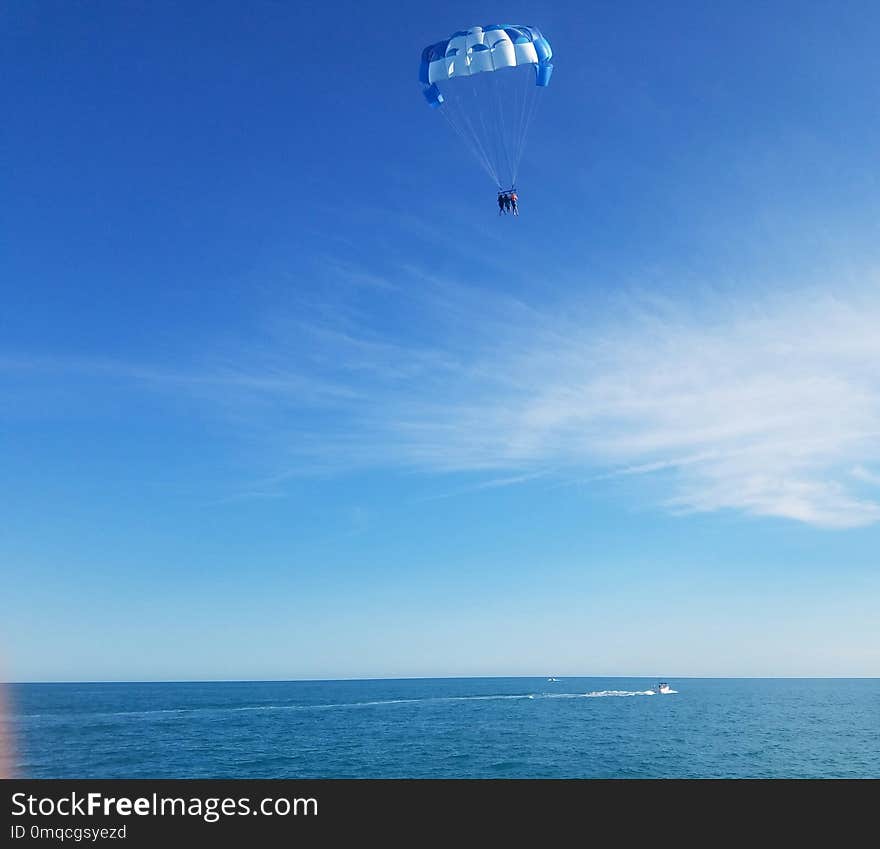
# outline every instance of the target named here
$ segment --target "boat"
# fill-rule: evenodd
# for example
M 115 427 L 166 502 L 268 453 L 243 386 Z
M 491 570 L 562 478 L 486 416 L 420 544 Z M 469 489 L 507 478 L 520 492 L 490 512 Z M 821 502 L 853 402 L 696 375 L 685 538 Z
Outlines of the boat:
M 654 691 L 657 694 L 669 694 L 674 692 L 670 686 L 667 682 L 659 682 Z
M 560 680 L 554 677 L 550 677 L 546 680 L 549 682 L 557 682 Z

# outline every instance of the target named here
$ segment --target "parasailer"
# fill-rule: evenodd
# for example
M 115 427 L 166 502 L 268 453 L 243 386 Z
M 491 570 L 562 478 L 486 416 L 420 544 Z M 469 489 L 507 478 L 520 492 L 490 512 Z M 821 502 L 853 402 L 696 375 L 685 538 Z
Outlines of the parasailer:
M 551 46 L 539 29 L 533 26 L 490 24 L 456 32 L 446 39 L 423 49 L 419 77 L 426 101 L 443 116 L 469 149 L 482 168 L 497 185 L 499 214 L 510 212 L 518 216 L 518 199 L 515 186 L 528 132 L 533 121 L 538 100 L 538 92 L 549 84 L 553 69 Z

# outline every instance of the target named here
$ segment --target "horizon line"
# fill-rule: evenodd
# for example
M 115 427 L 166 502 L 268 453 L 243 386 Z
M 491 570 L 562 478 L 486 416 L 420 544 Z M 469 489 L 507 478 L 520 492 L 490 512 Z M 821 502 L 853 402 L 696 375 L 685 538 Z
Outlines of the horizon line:
M 319 683 L 388 681 L 476 680 L 491 679 L 546 679 L 553 677 L 564 679 L 643 679 L 652 680 L 664 678 L 683 680 L 880 680 L 880 674 L 852 675 L 724 675 L 712 676 L 690 675 L 597 675 L 561 674 L 552 676 L 541 675 L 478 675 L 410 676 L 309 678 L 230 678 L 178 679 L 114 679 L 100 680 L 84 679 L 62 680 L 21 680 L 0 682 L 0 686 L 23 685 L 106 684 L 194 684 L 217 683 Z

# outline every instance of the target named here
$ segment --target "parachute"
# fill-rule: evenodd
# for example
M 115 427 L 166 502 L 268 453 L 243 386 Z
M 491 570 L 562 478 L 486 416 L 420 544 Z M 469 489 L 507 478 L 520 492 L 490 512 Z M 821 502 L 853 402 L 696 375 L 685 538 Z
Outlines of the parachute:
M 553 70 L 551 45 L 535 26 L 490 24 L 453 33 L 449 38 L 426 47 L 422 53 L 419 77 L 426 101 L 443 116 L 469 149 L 483 169 L 502 191 L 515 187 L 527 136 L 535 114 L 539 90 L 548 85 Z

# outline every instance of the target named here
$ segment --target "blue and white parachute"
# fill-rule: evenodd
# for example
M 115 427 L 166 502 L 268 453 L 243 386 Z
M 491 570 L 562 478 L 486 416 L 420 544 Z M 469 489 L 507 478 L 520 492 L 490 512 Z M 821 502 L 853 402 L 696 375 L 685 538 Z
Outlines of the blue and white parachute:
M 502 190 L 515 186 L 527 135 L 533 119 L 538 99 L 537 92 L 548 85 L 553 70 L 551 45 L 535 26 L 490 24 L 455 32 L 449 38 L 426 47 L 422 53 L 419 77 L 427 102 L 446 118 L 452 128 L 463 140 L 483 168 Z

